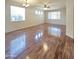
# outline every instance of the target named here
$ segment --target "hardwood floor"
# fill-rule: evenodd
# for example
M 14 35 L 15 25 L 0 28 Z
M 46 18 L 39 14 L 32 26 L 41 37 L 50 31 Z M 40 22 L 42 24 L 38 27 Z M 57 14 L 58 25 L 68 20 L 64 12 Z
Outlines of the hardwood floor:
M 4 58 L 9 59 L 74 59 L 74 40 L 66 36 L 65 33 L 66 32 L 65 29 L 66 29 L 65 26 L 61 25 L 49 24 L 44 24 L 36 26 L 23 29 L 9 33 L 7 33 L 5 39 L 6 37 L 5 44 L 5 49 L 6 57 Z

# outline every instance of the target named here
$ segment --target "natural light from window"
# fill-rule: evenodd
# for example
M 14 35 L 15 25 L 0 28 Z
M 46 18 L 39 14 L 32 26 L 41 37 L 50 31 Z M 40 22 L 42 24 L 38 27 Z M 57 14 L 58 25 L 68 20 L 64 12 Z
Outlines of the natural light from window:
M 35 13 L 37 15 L 43 15 L 43 11 L 36 10 Z
M 10 6 L 11 8 L 11 21 L 24 21 L 25 19 L 25 8 L 14 6 Z
M 61 15 L 60 11 L 57 11 L 53 12 L 48 12 L 48 19 L 61 19 Z

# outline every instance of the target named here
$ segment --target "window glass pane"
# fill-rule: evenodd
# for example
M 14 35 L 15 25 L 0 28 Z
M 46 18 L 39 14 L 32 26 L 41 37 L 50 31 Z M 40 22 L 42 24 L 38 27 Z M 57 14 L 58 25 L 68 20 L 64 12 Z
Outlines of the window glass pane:
M 41 11 L 40 14 L 43 15 L 43 11 Z
M 58 19 L 62 18 L 60 17 L 62 16 L 58 16 Z M 58 14 L 59 15 L 61 15 L 59 11 Z
M 40 10 L 39 12 L 38 10 L 39 16 L 41 14 Z
M 36 9 L 35 14 L 38 14 L 38 11 Z
M 11 6 L 11 21 L 21 21 L 25 20 L 25 8 L 13 6 Z
M 51 12 L 49 12 L 48 15 L 48 19 L 51 19 Z
M 55 12 L 48 12 L 48 19 L 60 19 L 60 15 L 61 16 L 59 11 Z

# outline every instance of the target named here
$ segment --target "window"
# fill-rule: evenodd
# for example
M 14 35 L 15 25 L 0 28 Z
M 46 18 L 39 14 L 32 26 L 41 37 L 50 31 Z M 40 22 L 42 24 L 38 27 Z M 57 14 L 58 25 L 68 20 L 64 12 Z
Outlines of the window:
M 43 11 L 36 10 L 35 13 L 37 15 L 43 15 Z
M 24 21 L 25 19 L 25 8 L 15 6 L 11 6 L 11 21 Z
M 60 11 L 55 11 L 57 12 L 48 12 L 48 19 L 60 19 L 61 18 Z

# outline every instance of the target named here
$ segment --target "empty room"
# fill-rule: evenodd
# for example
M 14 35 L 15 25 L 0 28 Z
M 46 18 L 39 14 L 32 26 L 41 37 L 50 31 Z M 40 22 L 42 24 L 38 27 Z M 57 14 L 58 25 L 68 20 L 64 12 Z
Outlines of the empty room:
M 74 26 L 74 11 L 73 13 L 74 9 L 74 0 L 5 0 L 5 59 L 74 59 L 74 29 L 73 30 Z

